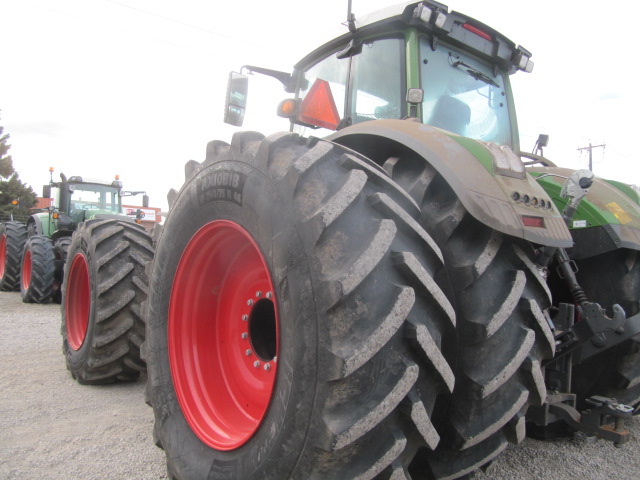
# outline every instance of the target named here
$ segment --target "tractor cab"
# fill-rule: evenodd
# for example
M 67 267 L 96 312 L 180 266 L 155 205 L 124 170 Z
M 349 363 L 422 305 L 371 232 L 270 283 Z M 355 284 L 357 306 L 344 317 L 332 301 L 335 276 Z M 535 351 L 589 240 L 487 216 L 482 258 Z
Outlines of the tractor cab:
M 372 120 L 410 118 L 460 136 L 511 147 L 515 151 L 519 150 L 517 125 L 508 76 L 519 70 L 530 72 L 534 65 L 529 59 L 531 54 L 488 26 L 457 12 L 449 12 L 447 7 L 437 2 L 426 1 L 392 7 L 354 22 L 350 32 L 327 43 L 302 59 L 290 74 L 248 66 L 242 67 L 249 72 L 261 73 L 278 79 L 295 97 L 280 103 L 278 114 L 291 120 L 293 130 L 299 133 L 322 136 L 351 125 Z M 232 110 L 236 121 L 246 106 L 246 82 L 234 72 L 234 84 L 230 83 L 227 111 Z
M 60 173 L 61 182 L 51 182 L 43 187 L 43 197 L 52 199 L 52 206 L 49 211 L 33 216 L 27 225 L 34 231 L 30 232 L 53 236 L 55 232 L 69 232 L 74 230 L 79 223 L 100 216 L 122 216 L 122 183 L 117 177 L 112 183 L 75 176 L 67 177 L 62 173 Z

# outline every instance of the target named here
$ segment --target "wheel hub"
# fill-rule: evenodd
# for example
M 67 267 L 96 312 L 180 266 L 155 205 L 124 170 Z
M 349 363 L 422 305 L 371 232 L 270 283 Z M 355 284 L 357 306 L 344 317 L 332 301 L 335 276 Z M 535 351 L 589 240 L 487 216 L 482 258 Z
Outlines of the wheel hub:
M 174 279 L 170 302 L 168 325 L 168 342 L 171 373 L 179 403 L 187 421 L 194 432 L 204 443 L 217 450 L 232 450 L 246 443 L 258 429 L 267 412 L 276 379 L 278 343 L 278 319 L 273 287 L 267 265 L 255 241 L 241 226 L 228 221 L 215 221 L 204 226 L 194 235 L 183 252 Z
M 89 322 L 90 306 L 91 298 L 89 274 L 87 261 L 85 257 L 82 253 L 77 253 L 74 257 L 72 261 L 68 276 L 65 303 L 66 324 L 67 332 L 67 340 L 70 348 L 77 351 L 82 347 L 86 336 Z

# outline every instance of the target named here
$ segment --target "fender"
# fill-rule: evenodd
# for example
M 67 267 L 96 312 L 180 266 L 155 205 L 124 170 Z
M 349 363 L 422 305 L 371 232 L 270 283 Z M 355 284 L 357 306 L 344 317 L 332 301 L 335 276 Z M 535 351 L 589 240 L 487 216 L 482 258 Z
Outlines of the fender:
M 390 157 L 401 157 L 405 155 L 417 155 L 433 166 L 452 188 L 468 212 L 479 221 L 500 232 L 543 245 L 566 248 L 573 246 L 573 240 L 556 206 L 546 209 L 513 200 L 514 192 L 538 199 L 550 200 L 543 188 L 527 173 L 522 179 L 495 174 L 492 155 L 483 142 L 456 135 L 418 122 L 407 120 L 378 120 L 357 124 L 343 129 L 326 139 L 355 150 L 381 165 Z M 530 216 L 543 218 L 543 227 L 524 226 L 523 218 Z
M 29 230 L 33 224 L 34 233 L 33 233 L 37 235 L 42 235 L 51 236 L 51 231 L 50 218 L 48 213 L 42 212 L 31 215 L 27 221 L 27 230 Z
M 570 256 L 575 259 L 581 259 L 608 252 L 621 247 L 640 251 L 640 207 L 638 194 L 629 185 L 596 177 L 589 191 L 578 207 L 570 228 L 575 244 Z M 560 191 L 564 182 L 562 178 L 551 176 L 542 177 L 539 182 L 551 197 L 559 210 L 563 209 L 567 201 L 560 196 Z M 534 167 L 527 170 L 534 176 L 539 176 L 546 173 L 568 177 L 576 170 L 557 167 Z

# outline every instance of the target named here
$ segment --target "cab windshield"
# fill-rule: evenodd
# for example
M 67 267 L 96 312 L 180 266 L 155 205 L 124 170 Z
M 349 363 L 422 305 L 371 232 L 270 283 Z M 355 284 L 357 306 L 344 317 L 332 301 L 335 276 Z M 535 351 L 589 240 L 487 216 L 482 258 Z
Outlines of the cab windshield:
M 430 40 L 423 37 L 420 42 L 421 74 L 421 86 L 424 90 L 423 113 L 423 122 L 463 136 L 504 145 L 511 145 L 511 131 L 507 98 L 503 77 L 499 71 L 496 76 L 491 66 L 465 54 L 441 44 L 433 51 Z
M 118 189 L 110 186 L 95 184 L 73 184 L 70 202 L 70 211 L 85 210 L 104 210 L 119 213 L 121 212 L 120 203 L 120 197 L 118 193 Z

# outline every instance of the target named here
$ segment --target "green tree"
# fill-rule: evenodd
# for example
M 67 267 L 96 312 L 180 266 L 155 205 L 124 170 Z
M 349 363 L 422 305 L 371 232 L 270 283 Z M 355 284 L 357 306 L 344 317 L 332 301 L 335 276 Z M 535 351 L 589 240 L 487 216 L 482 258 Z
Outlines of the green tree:
M 36 195 L 32 188 L 20 180 L 19 175 L 14 169 L 12 157 L 8 153 L 10 146 L 8 142 L 10 135 L 4 133 L 4 128 L 0 125 L 0 220 L 4 221 L 11 219 L 25 221 L 31 213 L 31 209 L 36 203 Z

